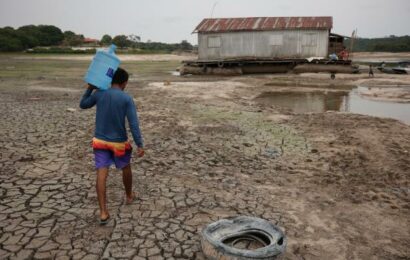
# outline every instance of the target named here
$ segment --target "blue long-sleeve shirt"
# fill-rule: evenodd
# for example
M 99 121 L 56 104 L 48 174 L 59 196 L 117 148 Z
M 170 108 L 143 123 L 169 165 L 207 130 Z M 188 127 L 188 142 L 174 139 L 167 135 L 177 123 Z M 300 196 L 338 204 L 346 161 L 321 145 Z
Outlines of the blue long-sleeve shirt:
M 99 139 L 111 142 L 124 142 L 128 140 L 125 124 L 125 118 L 127 118 L 132 135 L 135 142 L 138 147 L 143 147 L 143 141 L 140 130 L 138 117 L 135 105 L 133 99 L 127 94 L 119 88 L 110 88 L 104 91 L 96 90 L 92 95 L 92 89 L 87 89 L 82 98 L 80 104 L 80 108 L 85 109 L 91 108 L 95 105 L 97 106 L 96 113 L 96 118 L 95 137 Z

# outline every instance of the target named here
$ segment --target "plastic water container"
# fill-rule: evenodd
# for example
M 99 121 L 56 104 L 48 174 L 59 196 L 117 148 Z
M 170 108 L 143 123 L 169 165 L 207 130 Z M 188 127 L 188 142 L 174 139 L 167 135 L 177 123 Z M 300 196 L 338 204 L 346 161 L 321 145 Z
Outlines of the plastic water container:
M 98 50 L 91 63 L 86 75 L 84 79 L 88 83 L 97 87 L 102 90 L 105 90 L 111 87 L 111 83 L 113 76 L 115 72 L 118 68 L 120 64 L 120 60 L 115 54 L 116 47 L 113 43 L 108 50 Z

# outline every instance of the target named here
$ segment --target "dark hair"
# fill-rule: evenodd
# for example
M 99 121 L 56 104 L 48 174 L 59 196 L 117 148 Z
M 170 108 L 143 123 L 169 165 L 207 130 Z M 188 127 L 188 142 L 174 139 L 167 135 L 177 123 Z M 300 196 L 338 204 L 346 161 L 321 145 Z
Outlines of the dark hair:
M 114 75 L 112 79 L 112 84 L 122 84 L 128 81 L 129 76 L 128 72 L 121 68 L 118 68 L 114 74 Z

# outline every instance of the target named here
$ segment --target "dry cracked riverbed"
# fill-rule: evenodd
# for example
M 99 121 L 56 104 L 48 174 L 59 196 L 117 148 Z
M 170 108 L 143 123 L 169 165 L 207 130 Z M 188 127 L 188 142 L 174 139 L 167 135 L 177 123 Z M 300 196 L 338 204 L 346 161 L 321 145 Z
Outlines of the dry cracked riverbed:
M 128 62 L 123 65 L 133 74 L 127 90 L 138 102 L 142 130 L 146 141 L 146 157 L 133 161 L 134 187 L 141 197 L 133 205 L 125 205 L 120 173 L 112 169 L 108 183 L 108 199 L 112 221 L 105 228 L 98 225 L 98 209 L 94 187 L 95 176 L 90 142 L 93 132 L 94 110 L 82 111 L 77 108 L 83 89 L 81 76 L 87 65 L 86 61 L 19 58 L 0 57 L 5 68 L 0 76 L 0 259 L 93 259 L 108 258 L 139 259 L 202 259 L 199 231 L 206 224 L 224 217 L 246 215 L 262 217 L 282 227 L 290 240 L 285 259 L 410 259 L 410 243 L 410 127 L 395 120 L 340 113 L 294 114 L 277 108 L 256 103 L 253 98 L 259 94 L 275 87 L 265 82 L 283 82 L 283 86 L 289 86 L 296 79 L 314 84 L 315 80 L 306 76 L 272 76 L 225 78 L 175 78 L 168 73 L 178 62 Z M 327 80 L 318 78 L 321 85 Z

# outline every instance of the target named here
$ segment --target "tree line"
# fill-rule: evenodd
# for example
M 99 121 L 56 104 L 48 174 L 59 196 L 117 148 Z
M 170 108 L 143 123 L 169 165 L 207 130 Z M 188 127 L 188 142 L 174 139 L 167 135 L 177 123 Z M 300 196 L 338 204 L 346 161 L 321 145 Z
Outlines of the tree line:
M 155 42 L 147 41 L 149 42 L 141 42 L 141 38 L 139 36 L 131 35 L 128 36 L 124 35 L 118 35 L 113 38 L 109 35 L 104 35 L 101 40 L 99 44 L 105 45 L 109 45 L 112 43 L 121 48 L 130 48 L 146 50 L 155 51 L 165 51 L 170 52 L 179 50 L 188 51 L 193 50 L 193 46 L 188 41 L 184 40 L 180 43 L 171 44 L 167 43 Z
M 38 47 L 72 47 L 84 45 L 84 35 L 75 33 L 71 31 L 63 31 L 57 27 L 52 25 L 27 25 L 16 29 L 9 27 L 0 28 L 0 52 L 11 52 L 22 51 Z M 134 35 L 119 35 L 112 37 L 109 35 L 104 35 L 98 43 L 101 46 L 106 46 L 112 43 L 123 49 L 126 48 L 139 49 L 154 52 L 190 51 L 194 48 L 189 42 L 185 40 L 180 43 L 173 44 L 157 42 L 141 42 L 141 37 Z M 52 48 L 53 50 L 57 50 L 56 48 Z
M 71 31 L 63 31 L 57 27 L 52 25 L 27 25 L 15 29 L 11 27 L 0 28 L 0 52 L 5 52 L 22 51 L 38 47 L 71 47 L 80 46 L 84 44 L 84 35 L 75 33 Z M 104 35 L 98 43 L 102 46 L 106 46 L 112 43 L 116 44 L 120 49 L 129 48 L 143 50 L 149 52 L 162 52 L 185 51 L 189 51 L 194 48 L 189 42 L 185 40 L 180 43 L 173 44 L 147 41 L 148 42 L 142 42 L 140 37 L 135 35 L 119 35 L 112 37 L 109 35 Z M 410 36 L 390 36 L 390 37 L 367 39 L 369 38 L 359 38 L 355 40 L 354 51 L 359 52 L 410 52 Z M 349 39 L 345 46 L 350 46 Z M 56 52 L 57 48 L 53 48 Z
M 46 25 L 41 25 L 37 26 L 33 25 L 27 25 L 16 29 L 9 27 L 0 28 L 0 51 L 21 51 L 26 49 L 35 47 L 40 46 L 49 46 L 60 45 L 64 40 L 64 33 L 58 28 L 54 26 Z
M 371 39 L 367 38 L 361 38 L 355 39 L 354 44 L 353 51 L 358 52 L 410 52 L 410 36 L 396 36 L 392 35 L 392 36 L 381 38 L 375 38 Z M 350 43 L 348 39 L 346 46 L 350 46 Z

